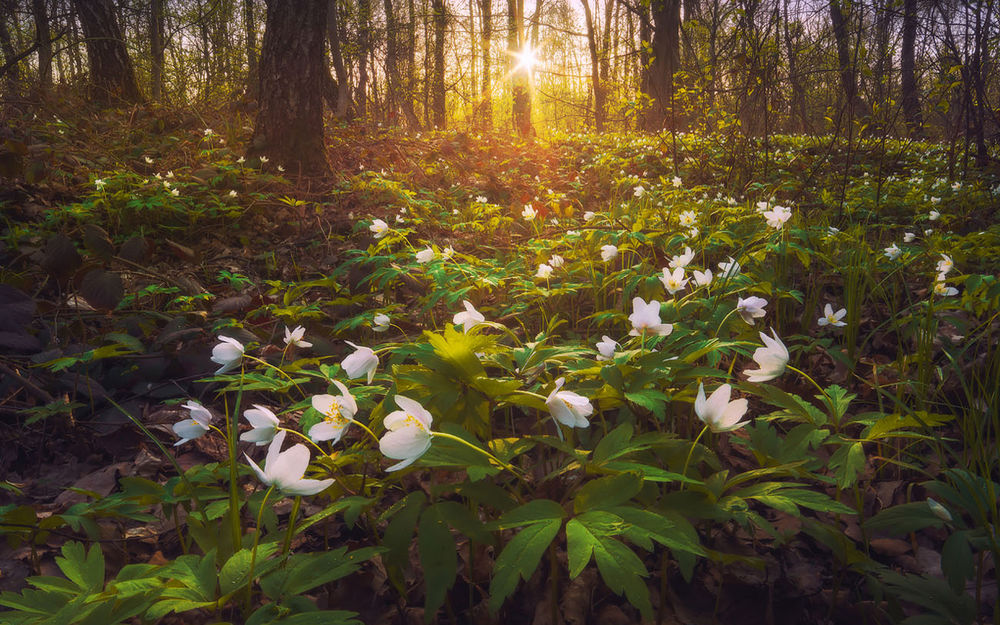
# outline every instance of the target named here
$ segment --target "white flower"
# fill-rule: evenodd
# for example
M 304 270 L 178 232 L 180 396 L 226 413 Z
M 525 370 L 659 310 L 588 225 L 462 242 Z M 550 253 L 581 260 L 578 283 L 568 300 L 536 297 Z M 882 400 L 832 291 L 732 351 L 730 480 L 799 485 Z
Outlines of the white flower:
M 766 312 L 764 308 L 767 304 L 767 300 L 756 296 L 751 296 L 745 299 L 739 297 L 736 309 L 743 320 L 750 325 L 754 325 L 754 319 L 763 317 Z
M 937 272 L 943 276 L 949 273 L 953 268 L 954 264 L 951 258 L 948 255 L 941 253 L 942 260 L 938 261 L 937 266 Z
M 369 227 L 369 229 L 373 234 L 375 239 L 381 239 L 388 234 L 389 228 L 388 224 L 384 220 L 376 218 Z
M 839 229 L 833 226 L 829 226 L 827 232 L 828 236 L 832 237 L 835 236 L 840 233 Z
M 310 428 L 308 434 L 311 439 L 316 442 L 330 440 L 335 445 L 340 439 L 352 420 L 358 409 L 356 401 L 343 383 L 336 380 L 332 381 L 341 392 L 340 396 L 327 394 L 313 396 L 311 400 L 312 407 L 323 416 L 323 420 Z
M 741 269 L 740 264 L 731 257 L 729 257 L 729 260 L 718 263 L 718 266 L 721 271 L 719 277 L 720 279 L 727 280 L 734 278 L 739 274 Z
M 348 355 L 341 363 L 342 368 L 349 379 L 353 379 L 366 376 L 369 384 L 372 382 L 379 360 L 374 351 L 367 347 L 361 347 L 349 341 L 344 341 L 349 345 L 355 348 L 355 351 Z
M 99 191 L 103 190 L 106 185 L 106 181 L 100 178 L 98 178 L 94 180 L 94 182 L 95 188 Z
M 175 197 L 178 197 L 180 192 L 179 193 L 179 189 L 175 188 L 173 189 L 171 189 L 170 194 Z
M 916 237 L 915 233 L 910 232 L 906 232 L 905 234 L 904 232 L 903 242 L 906 243 L 910 243 L 914 241 Z
M 884 248 L 884 256 L 890 260 L 895 260 L 902 254 L 902 250 L 894 243 L 888 247 Z
M 929 201 L 933 204 L 939 204 L 942 198 L 938 197 L 931 197 Z M 936 219 L 936 217 L 932 217 L 932 219 Z M 932 211 L 932 213 L 936 212 L 938 211 Z
M 601 247 L 601 257 L 604 262 L 608 262 L 612 260 L 617 256 L 618 252 L 618 246 L 608 244 Z
M 846 322 L 842 321 L 847 312 L 845 308 L 842 308 L 835 312 L 834 312 L 831 304 L 827 303 L 824 309 L 824 316 L 819 318 L 817 322 L 819 326 L 825 326 L 829 325 L 838 327 L 842 327 L 846 326 Z
M 212 129 L 210 128 L 205 128 L 203 132 L 204 136 L 208 137 L 213 135 L 214 134 Z
M 962 187 L 962 183 L 960 182 L 954 182 L 951 186 L 952 190 L 957 191 L 961 189 Z
M 588 211 L 584 212 L 583 217 L 584 221 L 587 222 L 591 221 L 597 215 L 592 211 Z
M 674 188 L 679 188 L 682 186 L 682 180 L 679 176 L 674 176 L 671 181 Z
M 632 336 L 638 336 L 643 335 L 648 332 L 662 336 L 669 335 L 673 330 L 672 324 L 667 324 L 661 323 L 660 316 L 660 301 L 653 300 L 647 303 L 641 297 L 635 297 L 632 302 L 633 308 L 633 313 L 628 317 L 633 327 L 629 334 Z
M 684 271 L 683 266 L 679 266 L 671 273 L 668 268 L 662 268 L 663 275 L 659 278 L 664 287 L 670 295 L 674 295 L 678 291 L 683 290 L 689 279 L 684 278 Z
M 934 221 L 938 220 L 940 217 L 940 212 L 936 210 L 931 210 L 928 215 L 929 220 Z
M 148 156 L 144 156 L 144 160 L 147 164 L 151 164 L 154 163 L 154 159 Z
M 236 159 L 236 163 L 243 164 L 246 160 L 244 156 L 241 156 Z
M 769 208 L 769 203 L 766 201 L 757 201 L 756 204 L 756 212 L 761 213 L 766 212 Z
M 536 278 L 547 279 L 552 275 L 553 269 L 550 265 L 543 263 L 538 265 L 537 272 L 535 275 Z
M 563 266 L 565 261 L 563 257 L 556 254 L 549 259 L 548 264 L 554 269 Z
M 697 213 L 693 210 L 688 210 L 680 213 L 679 218 L 679 222 L 682 227 L 689 228 L 694 226 L 697 222 Z
M 927 503 L 933 514 L 945 522 L 951 522 L 953 518 L 950 512 L 947 508 L 932 498 L 927 498 Z
M 604 335 L 601 340 L 596 344 L 599 355 L 597 356 L 597 360 L 610 360 L 613 356 L 616 349 L 619 345 L 617 342 L 606 335 Z
M 786 221 L 790 218 L 792 214 L 790 209 L 782 206 L 776 206 L 771 210 L 763 212 L 763 216 L 764 216 L 768 225 L 773 228 L 781 228 Z
M 692 273 L 695 283 L 699 286 L 705 286 L 709 285 L 712 281 L 713 277 L 712 273 L 710 269 L 706 269 L 704 273 L 698 270 L 694 270 Z
M 232 198 L 236 198 L 238 195 L 237 191 L 233 190 L 230 190 L 228 194 L 228 196 Z
M 485 204 L 489 203 L 487 197 L 483 196 L 477 196 L 476 201 L 478 203 Z
M 958 289 L 954 287 L 948 286 L 944 279 L 944 274 L 938 276 L 938 278 L 935 282 L 934 289 L 934 294 L 941 296 L 953 296 L 959 293 Z
M 462 326 L 464 332 L 467 332 L 472 328 L 484 322 L 486 317 L 476 310 L 472 303 L 467 300 L 463 300 L 463 305 L 466 311 L 456 313 L 453 318 L 453 324 Z
M 329 487 L 334 481 L 333 479 L 319 480 L 303 478 L 310 460 L 309 450 L 302 444 L 297 444 L 282 453 L 280 450 L 287 432 L 282 431 L 277 434 L 271 442 L 266 455 L 263 471 L 249 457 L 245 455 L 253 471 L 263 483 L 276 488 L 284 494 L 298 496 L 314 495 Z
M 450 259 L 454 256 L 455 252 L 454 248 L 450 245 L 445 247 L 445 248 L 441 250 L 441 254 L 442 258 L 446 260 Z
M 424 249 L 416 252 L 415 256 L 417 263 L 421 264 L 425 264 L 430 262 L 435 256 L 435 252 L 431 246 L 428 246 Z
M 530 205 L 525 205 L 521 213 L 521 215 L 525 220 L 530 221 L 534 220 L 537 216 L 537 211 Z
M 933 233 L 933 229 L 932 229 L 929 228 L 924 230 L 924 234 L 925 236 L 929 236 Z
M 304 326 L 298 325 L 294 330 L 290 330 L 286 325 L 284 332 L 284 341 L 287 346 L 296 346 L 304 348 L 312 347 L 312 343 L 303 340 L 305 331 Z
M 693 259 L 695 254 L 689 247 L 685 247 L 684 253 L 681 255 L 673 256 L 671 261 L 668 264 L 670 268 L 674 269 L 686 267 Z
M 746 425 L 747 421 L 740 421 L 748 409 L 748 401 L 744 398 L 730 401 L 731 392 L 732 388 L 730 384 L 723 384 L 718 388 L 706 399 L 703 383 L 699 385 L 699 390 L 694 405 L 695 414 L 715 433 L 731 431 Z
M 177 422 L 172 428 L 175 434 L 181 438 L 173 446 L 178 446 L 189 441 L 201 437 L 210 430 L 209 425 L 212 420 L 212 415 L 206 408 L 199 403 L 194 401 L 188 401 L 182 406 L 190 411 L 190 418 Z
M 262 165 L 270 161 L 269 160 L 267 156 L 261 155 L 259 158 L 259 160 Z
M 379 442 L 380 453 L 390 458 L 402 461 L 386 469 L 388 471 L 395 471 L 405 468 L 421 457 L 431 446 L 433 434 L 430 429 L 433 419 L 432 415 L 416 401 L 397 394 L 394 399 L 400 410 L 388 414 L 384 419 L 384 425 L 388 431 Z
M 766 346 L 755 349 L 753 357 L 759 368 L 754 370 L 744 370 L 744 374 L 749 376 L 747 381 L 754 382 L 765 382 L 779 377 L 784 371 L 789 359 L 788 350 L 772 329 L 773 338 L 761 332 L 760 337 Z
M 233 369 L 238 366 L 243 355 L 245 348 L 243 344 L 233 338 L 225 336 L 218 336 L 220 342 L 214 346 L 212 352 L 211 361 L 222 366 L 214 374 L 219 375 L 225 373 Z
M 167 178 L 174 178 L 174 173 L 172 170 L 168 170 L 167 174 L 166 175 Z
M 637 198 L 641 198 L 645 193 L 645 188 L 641 185 L 637 185 L 633 190 L 633 195 Z
M 244 411 L 244 416 L 251 425 L 253 429 L 240 435 L 239 440 L 246 442 L 253 442 L 258 446 L 262 446 L 270 443 L 278 431 L 279 421 L 278 417 L 269 409 L 255 403 L 253 408 Z
M 376 313 L 373 318 L 373 331 L 378 332 L 383 332 L 388 330 L 390 326 L 390 318 L 387 314 L 381 313 Z
M 285 169 L 282 164 L 281 166 L 280 164 L 277 166 L 277 170 L 280 172 L 284 172 L 285 170 Z
M 568 427 L 584 428 L 589 426 L 589 422 L 586 417 L 592 414 L 594 409 L 589 400 L 585 397 L 573 392 L 560 390 L 566 379 L 561 377 L 555 381 L 555 386 L 548 396 L 545 402 L 551 414 L 556 421 Z M 558 433 L 562 436 L 561 429 Z

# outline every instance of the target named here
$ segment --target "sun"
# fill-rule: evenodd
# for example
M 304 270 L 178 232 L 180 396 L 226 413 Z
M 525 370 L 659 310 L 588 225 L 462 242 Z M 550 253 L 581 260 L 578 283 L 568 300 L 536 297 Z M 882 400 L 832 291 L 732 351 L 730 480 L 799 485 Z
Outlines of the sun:
M 520 51 L 510 53 L 517 61 L 512 71 L 515 72 L 522 71 L 533 72 L 535 67 L 541 62 L 538 55 L 540 51 L 531 47 L 531 45 L 526 43 Z

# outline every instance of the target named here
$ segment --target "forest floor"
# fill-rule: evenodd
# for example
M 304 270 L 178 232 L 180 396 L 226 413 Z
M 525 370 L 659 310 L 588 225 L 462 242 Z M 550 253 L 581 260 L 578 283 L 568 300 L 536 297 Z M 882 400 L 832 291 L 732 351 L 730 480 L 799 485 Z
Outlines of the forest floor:
M 178 401 L 190 397 L 224 412 L 210 358 L 219 331 L 262 346 L 261 359 L 283 361 L 282 330 L 302 322 L 316 363 L 340 361 L 346 341 L 402 344 L 440 329 L 468 296 L 527 343 L 556 314 L 569 321 L 559 336 L 594 349 L 604 309 L 629 310 L 630 294 L 650 292 L 644 284 L 622 280 L 588 301 L 592 278 L 530 296 L 551 306 L 518 307 L 530 287 L 504 282 L 516 264 L 530 278 L 546 249 L 560 249 L 571 263 L 582 246 L 565 240 L 611 230 L 640 235 L 662 230 L 664 222 L 632 222 L 615 207 L 661 192 L 667 201 L 636 206 L 672 224 L 684 208 L 698 208 L 706 233 L 728 204 L 747 208 L 773 193 L 797 211 L 803 229 L 839 223 L 835 168 L 848 168 L 852 185 L 871 175 L 889 186 L 917 175 L 927 191 L 949 170 L 948 153 L 928 165 L 858 144 L 854 153 L 787 138 L 770 166 L 731 160 L 737 144 L 702 145 L 677 157 L 666 138 L 571 136 L 526 145 L 495 134 L 453 132 L 411 133 L 351 124 L 328 129 L 330 177 L 299 179 L 276 164 L 239 161 L 252 119 L 215 112 L 142 108 L 94 113 L 29 107 L 8 114 L 0 139 L 0 290 L 0 536 L 0 591 L 22 592 L 30 575 L 61 575 L 56 558 L 68 540 L 101 545 L 110 577 L 129 563 L 168 564 L 187 549 L 164 502 L 124 496 L 122 477 L 165 484 L 177 470 L 132 418 L 161 440 L 183 471 L 228 461 L 225 439 L 208 435 L 176 448 L 173 424 L 187 416 Z M 939 318 L 924 368 L 902 352 L 920 342 L 886 320 L 918 313 L 870 293 L 853 316 L 860 348 L 848 359 L 846 343 L 813 327 L 823 302 L 845 300 L 844 277 L 819 261 L 819 242 L 770 285 L 783 336 L 805 344 L 796 361 L 824 389 L 836 384 L 857 399 L 849 414 L 864 416 L 916 377 L 934 390 L 921 395 L 921 413 L 933 423 L 896 428 L 899 438 L 864 439 L 862 419 L 848 429 L 866 454 L 842 489 L 834 470 L 809 469 L 830 479 L 810 486 L 864 514 L 750 508 L 768 522 L 756 527 L 729 519 L 696 522 L 701 544 L 717 557 L 703 560 L 686 576 L 671 558 L 642 554 L 656 623 L 883 623 L 929 611 L 901 591 L 891 600 L 873 588 L 858 557 L 903 575 L 943 580 L 942 549 L 952 530 L 943 524 L 902 533 L 870 531 L 863 519 L 928 496 L 922 484 L 950 468 L 970 468 L 997 446 L 989 425 L 974 450 L 962 450 L 970 404 L 966 387 L 986 377 L 998 358 L 984 342 L 996 338 L 997 295 L 990 289 L 1000 263 L 994 172 L 966 191 L 942 190 L 954 259 L 964 275 L 982 276 L 987 285 L 961 283 L 964 300 Z M 615 625 L 640 621 L 637 608 L 601 581 L 604 572 L 592 565 L 568 580 L 566 545 L 556 540 L 551 565 L 564 567 L 554 587 L 546 560 L 493 618 L 486 609 L 491 566 L 500 548 L 459 537 L 459 571 L 439 621 Z M 309 595 L 320 607 L 355 611 L 366 624 L 424 622 L 424 581 L 415 547 L 402 567 L 376 556 L 354 574 Z M 921 229 L 946 229 L 922 216 L 937 206 L 925 193 L 890 201 L 858 222 L 887 233 L 870 239 L 872 275 L 886 245 L 901 239 L 915 215 Z M 399 496 L 386 496 L 384 507 L 365 515 L 369 528 L 336 516 L 295 537 L 292 550 L 315 551 L 326 545 L 365 547 L 386 524 L 378 515 Z M 739 430 L 712 440 L 718 465 L 737 475 L 761 468 L 760 441 Z M 984 617 L 997 605 L 996 571 L 987 548 L 958 595 Z M 448 274 L 426 277 L 402 261 L 427 246 L 440 256 L 450 247 L 476 277 L 469 287 Z M 457 480 L 454 470 L 430 465 L 401 478 L 402 491 L 437 493 L 436 484 Z M 633 246 L 654 276 L 685 244 L 640 243 Z M 163 623 L 240 622 L 235 607 L 216 613 L 201 609 L 163 617 Z M 915 271 L 893 275 L 912 302 L 931 298 L 934 281 Z M 622 402 L 614 416 L 639 426 L 662 407 Z M 405 231 L 389 245 L 372 237 L 373 218 Z M 373 306 L 392 315 L 393 328 L 381 336 L 370 332 Z M 816 393 L 809 380 L 788 378 L 782 392 L 810 398 Z M 538 434 L 527 410 L 513 418 L 511 436 Z M 946 348 L 969 334 L 981 340 L 950 363 Z M 820 465 L 829 464 L 836 451 L 817 444 L 807 452 Z M 752 415 L 770 413 L 766 397 L 749 395 Z M 848 205 L 863 206 L 865 190 L 845 190 Z M 551 497 L 560 483 L 538 479 L 538 493 Z M 681 419 L 677 434 L 694 440 L 698 428 Z M 611 215 L 600 227 L 583 218 L 590 211 Z M 292 510 L 287 498 L 273 507 L 280 519 Z M 303 518 L 324 508 L 307 500 Z M 359 263 L 361 249 L 383 263 Z M 534 221 L 521 217 L 525 205 L 535 208 Z M 476 259 L 505 258 L 483 269 Z M 755 343 L 757 327 L 739 331 Z M 982 398 L 996 409 L 997 391 Z M 715 148 L 714 164 L 699 160 Z M 954 454 L 939 454 L 941 440 Z M 828 290 L 807 286 L 824 280 Z

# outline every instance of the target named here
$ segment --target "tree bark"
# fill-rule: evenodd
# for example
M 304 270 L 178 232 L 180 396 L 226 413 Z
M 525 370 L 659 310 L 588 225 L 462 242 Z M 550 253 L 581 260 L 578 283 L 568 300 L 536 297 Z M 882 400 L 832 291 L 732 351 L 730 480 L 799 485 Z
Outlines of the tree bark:
M 392 0 L 383 0 L 386 24 L 386 31 L 385 35 L 386 41 L 385 69 L 386 79 L 386 115 L 388 123 L 392 125 L 399 125 L 399 99 L 401 88 L 401 80 L 399 72 L 399 64 L 398 25 Z
M 484 130 L 492 130 L 492 102 L 491 67 L 491 41 L 493 24 L 492 9 L 492 0 L 481 0 L 481 32 L 482 76 L 482 83 L 480 101 L 480 112 L 479 117 Z
M 364 120 L 367 116 L 368 66 L 367 62 L 370 44 L 371 14 L 370 0 L 358 0 L 359 24 L 359 45 L 360 49 L 359 62 L 359 81 L 356 95 L 357 99 L 356 109 L 359 116 Z
M 142 100 L 131 59 L 126 49 L 123 35 L 111 0 L 73 0 L 86 40 L 86 46 L 90 70 L 91 97 L 96 101 L 109 104 L 117 100 L 134 103 Z
M 282 164 L 290 170 L 309 174 L 326 173 L 329 169 L 325 154 L 322 91 L 316 87 L 322 84 L 325 71 L 324 46 L 326 34 L 328 0 L 299 0 L 288 2 L 271 0 L 268 5 L 265 31 L 260 61 L 259 107 L 249 154 L 253 156 L 267 156 L 275 165 Z
M 597 37 L 592 12 L 589 5 L 589 0 L 581 0 L 585 16 L 588 47 L 592 65 L 591 78 L 594 100 L 594 116 L 595 130 L 603 133 L 605 124 L 605 96 L 601 73 L 600 61 L 597 43 Z
M 431 78 L 431 104 L 433 115 L 433 123 L 437 128 L 442 129 L 446 128 L 445 58 L 444 47 L 447 22 L 447 11 L 444 0 L 432 0 L 432 17 L 434 34 L 433 57 L 433 72 Z
M 341 119 L 349 118 L 350 102 L 350 88 L 349 79 L 342 53 L 337 0 L 329 0 L 327 19 L 327 41 L 329 46 L 332 63 L 336 78 L 337 90 L 335 116 Z
M 164 41 L 164 0 L 151 0 L 149 12 L 149 26 L 151 57 L 151 73 L 150 82 L 151 98 L 155 101 L 161 100 L 163 95 L 163 70 L 165 46 Z
M 257 97 L 257 89 L 259 85 L 259 63 L 257 51 L 257 29 L 255 17 L 255 0 L 243 0 L 243 18 L 245 33 L 245 51 L 247 62 L 247 98 L 254 101 Z
M 38 59 L 39 87 L 42 92 L 48 90 L 52 84 L 52 70 L 53 50 L 50 24 L 45 0 L 32 0 L 32 8 L 35 27 L 36 44 L 38 49 L 37 55 Z
M 652 0 L 651 9 L 653 28 L 651 45 L 653 57 L 646 70 L 647 76 L 648 94 L 652 100 L 652 105 L 645 115 L 645 129 L 652 130 L 674 127 L 673 98 L 674 93 L 673 76 L 679 67 L 680 39 L 680 16 L 681 0 Z
M 919 138 L 923 136 L 923 125 L 915 69 L 915 46 L 918 23 L 918 15 L 917 0 L 904 0 L 903 7 L 903 13 L 901 55 L 901 98 L 904 117 L 908 133 L 912 137 Z
M 848 28 L 849 14 L 844 13 L 839 0 L 830 0 L 829 9 L 837 51 L 841 88 L 845 96 L 847 105 L 852 113 L 852 117 L 863 112 L 863 105 L 858 94 L 858 87 L 856 77 L 856 68 L 851 56 Z
M 517 60 L 517 54 L 523 51 L 527 42 L 526 37 L 524 19 L 524 0 L 508 0 L 508 42 L 511 71 L 512 91 L 512 118 L 515 132 L 522 138 L 527 138 L 532 134 L 530 88 L 530 68 L 525 65 L 518 67 Z

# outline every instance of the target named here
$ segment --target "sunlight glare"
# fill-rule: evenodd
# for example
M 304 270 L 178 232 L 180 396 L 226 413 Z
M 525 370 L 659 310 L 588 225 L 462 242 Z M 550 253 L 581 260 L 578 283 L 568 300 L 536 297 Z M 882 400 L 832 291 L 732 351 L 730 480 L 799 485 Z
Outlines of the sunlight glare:
M 517 59 L 517 63 L 512 71 L 515 72 L 522 70 L 529 72 L 533 72 L 535 67 L 541 62 L 538 56 L 539 51 L 526 43 L 521 51 L 511 53 Z

